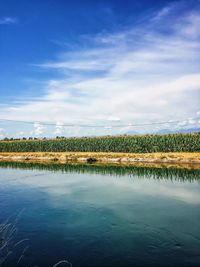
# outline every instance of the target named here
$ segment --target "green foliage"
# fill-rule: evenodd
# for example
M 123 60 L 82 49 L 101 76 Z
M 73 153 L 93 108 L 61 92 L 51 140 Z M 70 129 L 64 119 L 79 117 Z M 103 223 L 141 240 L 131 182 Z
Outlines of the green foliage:
M 118 177 L 122 177 L 126 175 L 130 177 L 135 177 L 155 179 L 163 180 L 182 181 L 194 182 L 195 180 L 200 181 L 200 170 L 179 168 L 172 167 L 168 168 L 144 167 L 140 166 L 118 165 L 111 165 L 107 164 L 105 165 L 99 164 L 101 165 L 95 164 L 63 164 L 55 163 L 47 164 L 43 163 L 19 162 L 0 162 L 0 168 L 9 168 L 31 170 L 40 170 L 56 172 L 71 173 L 79 173 L 107 175 Z
M 71 138 L 67 138 L 44 140 L 34 140 L 12 141 L 0 141 L 0 152 L 125 152 L 140 153 L 163 152 L 200 152 L 200 134 L 195 133 L 193 134 L 180 134 L 158 135 L 124 136 L 93 137 Z

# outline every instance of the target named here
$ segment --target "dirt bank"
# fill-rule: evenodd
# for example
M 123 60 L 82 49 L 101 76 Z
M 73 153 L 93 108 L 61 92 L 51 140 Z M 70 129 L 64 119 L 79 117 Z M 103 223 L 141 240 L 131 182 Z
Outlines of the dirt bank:
M 132 153 L 103 153 L 96 152 L 98 153 L 92 152 L 62 152 L 56 153 L 52 152 L 34 152 L 14 153 L 16 152 L 10 153 L 4 153 L 0 152 L 0 160 L 3 161 L 43 161 L 47 162 L 56 161 L 63 163 L 72 162 L 82 162 L 80 163 L 86 162 L 91 163 L 95 162 L 102 163 L 111 163 L 124 164 L 147 163 L 158 163 L 179 164 L 196 164 L 200 166 L 200 153 L 140 153 L 136 154 Z

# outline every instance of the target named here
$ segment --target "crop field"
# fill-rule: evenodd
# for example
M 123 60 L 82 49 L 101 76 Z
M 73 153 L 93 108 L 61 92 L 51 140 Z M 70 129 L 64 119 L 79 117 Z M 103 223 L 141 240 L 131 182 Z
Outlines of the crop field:
M 158 135 L 123 136 L 92 137 L 70 138 L 49 139 L 41 140 L 28 140 L 6 141 L 0 141 L 0 152 L 112 152 L 135 153 L 142 153 L 165 152 L 200 152 L 200 133 L 195 133 L 193 134 L 180 134 Z

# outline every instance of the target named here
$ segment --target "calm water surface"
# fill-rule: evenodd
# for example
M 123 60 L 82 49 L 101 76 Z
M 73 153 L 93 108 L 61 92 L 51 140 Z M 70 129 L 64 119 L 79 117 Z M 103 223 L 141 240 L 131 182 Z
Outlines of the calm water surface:
M 196 266 L 200 267 L 200 172 L 194 170 L 154 169 L 123 167 L 76 166 L 58 165 L 0 163 L 0 224 L 2 224 L 0 228 L 0 260 L 7 255 L 2 245 L 8 240 L 7 251 L 11 252 L 1 266 L 18 266 L 36 266 L 40 267 L 51 266 L 62 260 L 70 262 L 59 266 L 89 266 L 93 267 L 112 266 Z

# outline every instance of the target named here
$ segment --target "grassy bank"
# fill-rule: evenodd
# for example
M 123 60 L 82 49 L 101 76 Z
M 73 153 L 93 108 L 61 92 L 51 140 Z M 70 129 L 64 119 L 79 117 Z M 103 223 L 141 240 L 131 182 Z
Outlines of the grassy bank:
M 69 138 L 63 138 L 48 140 L 35 140 L 13 141 L 0 141 L 0 152 L 107 152 L 140 153 L 169 152 L 200 152 L 200 134 L 196 133 L 192 134 L 181 134 L 159 135 L 126 136 L 95 137 Z

